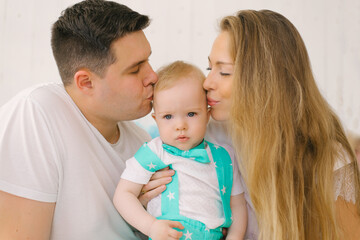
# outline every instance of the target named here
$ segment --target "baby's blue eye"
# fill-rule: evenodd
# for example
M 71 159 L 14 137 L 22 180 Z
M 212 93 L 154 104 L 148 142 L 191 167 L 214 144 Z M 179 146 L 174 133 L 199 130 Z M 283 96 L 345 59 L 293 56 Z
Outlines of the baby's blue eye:
M 188 115 L 188 117 L 192 117 L 196 115 L 195 114 L 194 112 L 189 112 Z
M 169 115 L 165 115 L 164 118 L 168 120 L 170 120 L 172 117 L 172 115 L 168 114 Z

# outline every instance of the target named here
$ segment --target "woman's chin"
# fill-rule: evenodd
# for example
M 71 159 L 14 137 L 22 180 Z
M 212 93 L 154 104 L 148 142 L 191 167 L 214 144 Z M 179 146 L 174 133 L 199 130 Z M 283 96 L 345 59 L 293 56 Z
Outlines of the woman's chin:
M 214 120 L 219 121 L 228 121 L 229 119 L 229 113 L 224 111 L 214 110 L 216 109 L 211 109 L 211 116 Z

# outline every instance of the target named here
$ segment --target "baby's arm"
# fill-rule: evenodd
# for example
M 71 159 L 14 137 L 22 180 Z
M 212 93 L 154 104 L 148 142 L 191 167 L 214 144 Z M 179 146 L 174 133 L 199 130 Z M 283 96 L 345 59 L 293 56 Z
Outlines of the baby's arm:
M 232 214 L 233 221 L 232 224 L 229 229 L 227 235 L 226 240 L 234 240 L 242 239 L 244 238 L 247 226 L 247 212 L 246 201 L 244 197 L 244 193 L 241 194 L 233 196 L 231 196 L 230 203 Z
M 138 184 L 124 179 L 121 179 L 117 187 L 114 197 L 113 201 L 115 206 L 124 219 L 130 224 L 146 235 L 150 237 L 154 240 L 168 239 L 169 236 L 175 239 L 179 239 L 183 234 L 172 228 L 177 228 L 181 229 L 184 227 L 178 222 L 166 220 L 158 220 L 154 217 L 149 214 L 143 207 L 138 198 L 138 197 L 143 186 L 142 184 Z

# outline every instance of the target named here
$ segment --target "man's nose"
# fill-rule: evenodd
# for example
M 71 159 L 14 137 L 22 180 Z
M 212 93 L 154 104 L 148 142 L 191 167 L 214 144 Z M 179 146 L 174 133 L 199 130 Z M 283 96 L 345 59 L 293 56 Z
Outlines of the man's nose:
M 143 80 L 143 84 L 145 87 L 149 85 L 153 85 L 158 81 L 158 77 L 156 73 L 153 70 L 150 64 L 148 62 L 147 65 L 148 63 L 147 70 L 147 71 L 145 79 Z

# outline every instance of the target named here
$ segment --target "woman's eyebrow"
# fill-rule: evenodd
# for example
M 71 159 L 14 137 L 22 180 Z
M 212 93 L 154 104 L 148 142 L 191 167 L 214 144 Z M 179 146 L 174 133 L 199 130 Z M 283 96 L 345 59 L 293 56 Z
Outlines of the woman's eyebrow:
M 215 64 L 218 65 L 234 65 L 234 63 L 230 62 L 220 61 L 216 61 Z M 209 57 L 208 56 L 208 60 L 211 64 L 211 61 Z

